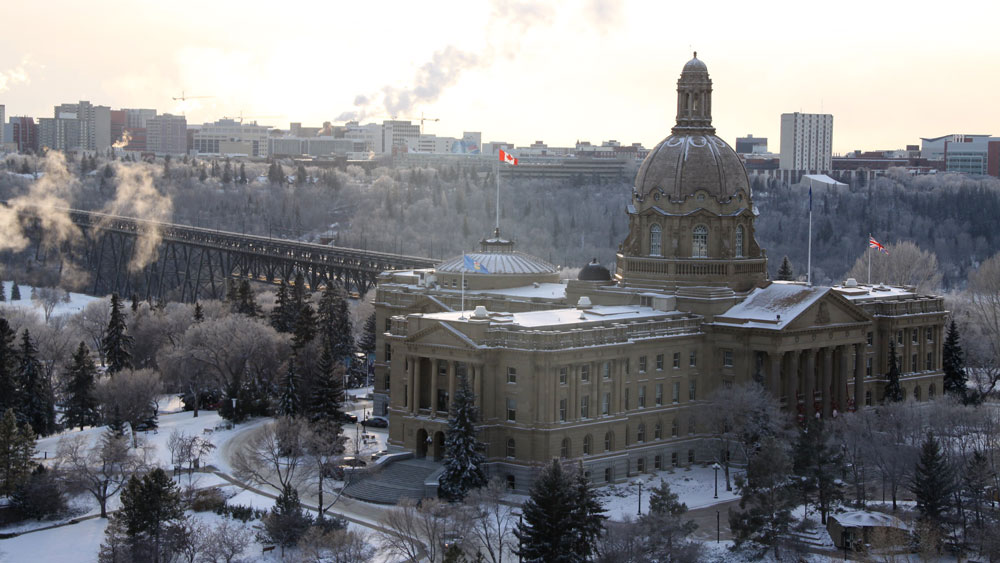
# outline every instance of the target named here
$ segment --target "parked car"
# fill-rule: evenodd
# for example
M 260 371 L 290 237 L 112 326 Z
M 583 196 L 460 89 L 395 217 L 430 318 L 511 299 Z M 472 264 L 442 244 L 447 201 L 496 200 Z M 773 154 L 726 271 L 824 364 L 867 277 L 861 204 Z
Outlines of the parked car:
M 389 424 L 388 419 L 380 416 L 375 416 L 365 419 L 362 423 L 365 427 L 383 428 L 387 428 Z
M 346 456 L 342 461 L 341 465 L 351 467 L 364 467 L 368 464 L 363 460 L 353 456 Z
M 373 463 L 374 462 L 384 456 L 388 454 L 388 450 L 379 450 L 381 451 L 376 452 L 371 455 L 371 459 Z
M 358 420 L 357 416 L 349 413 L 341 413 L 340 418 L 339 416 L 339 421 L 343 423 L 347 423 L 356 424 Z

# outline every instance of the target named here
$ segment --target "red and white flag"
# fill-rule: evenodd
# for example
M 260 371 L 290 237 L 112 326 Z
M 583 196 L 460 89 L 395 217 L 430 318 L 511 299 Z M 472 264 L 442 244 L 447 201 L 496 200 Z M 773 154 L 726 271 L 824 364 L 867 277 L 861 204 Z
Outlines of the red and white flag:
M 499 161 L 507 163 L 513 165 L 518 165 L 518 160 L 517 158 L 501 149 L 499 151 Z
M 870 236 L 869 239 L 869 245 L 871 248 L 875 248 L 884 253 L 888 255 L 888 252 L 883 245 L 876 240 Z

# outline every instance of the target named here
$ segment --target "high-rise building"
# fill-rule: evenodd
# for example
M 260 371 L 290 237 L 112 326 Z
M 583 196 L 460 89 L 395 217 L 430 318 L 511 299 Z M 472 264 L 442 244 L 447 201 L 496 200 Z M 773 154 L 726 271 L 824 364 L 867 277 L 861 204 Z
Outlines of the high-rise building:
M 146 142 L 146 150 L 158 155 L 164 155 L 168 154 L 175 155 L 187 153 L 187 128 L 186 117 L 164 114 L 148 118 L 145 122 Z
M 10 141 L 8 131 L 9 127 L 4 126 L 0 134 L 0 144 L 5 143 Z M 7 125 L 5 111 L 5 105 L 0 104 L 0 124 Z
M 38 123 L 38 149 L 45 148 L 60 151 L 66 151 L 87 150 L 82 141 L 85 135 L 81 120 L 77 119 L 74 114 L 61 113 L 65 117 L 47 118 L 39 118 Z
M 383 138 L 382 145 L 384 153 L 392 153 L 401 149 L 405 151 L 407 147 L 411 146 L 415 147 L 419 145 L 420 131 L 420 126 L 409 121 L 399 120 L 384 120 L 382 126 L 382 130 Z
M 1000 137 L 994 137 L 984 134 L 953 134 L 932 138 L 922 138 L 920 156 L 933 161 L 943 161 L 945 170 L 951 172 L 957 172 L 978 175 L 988 174 L 996 176 L 996 172 L 990 172 L 990 146 L 999 141 Z
M 819 173 L 831 171 L 832 167 L 832 144 L 833 116 L 829 114 L 809 114 L 796 112 L 781 114 L 780 168 L 784 170 L 803 171 Z
M 29 150 L 36 151 L 39 149 L 38 127 L 33 118 L 24 116 L 26 117 L 11 117 L 9 123 L 11 134 L 10 142 L 16 144 L 18 152 L 24 152 Z
M 200 154 L 235 155 L 246 155 L 252 157 L 268 157 L 268 140 L 270 127 L 259 125 L 255 122 L 247 124 L 231 119 L 221 119 L 214 123 L 202 125 L 193 135 L 193 149 Z
M 82 101 L 75 103 L 66 103 L 55 106 L 53 118 L 58 119 L 75 119 L 79 121 L 78 126 L 74 127 L 78 133 L 79 138 L 75 141 L 66 141 L 71 147 L 91 151 L 103 151 L 110 147 L 112 142 L 111 135 L 111 112 L 108 106 L 95 106 L 88 101 Z
M 767 153 L 767 145 L 768 139 L 764 138 L 754 137 L 751 133 L 745 137 L 738 137 L 736 140 L 735 151 L 739 154 L 760 154 Z

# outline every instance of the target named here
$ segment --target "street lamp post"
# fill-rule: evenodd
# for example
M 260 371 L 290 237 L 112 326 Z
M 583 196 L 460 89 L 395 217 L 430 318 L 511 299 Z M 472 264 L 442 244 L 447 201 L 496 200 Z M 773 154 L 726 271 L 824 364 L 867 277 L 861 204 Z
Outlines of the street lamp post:
M 721 530 L 720 517 L 720 512 L 721 511 L 717 510 L 717 544 L 720 543 Z
M 638 502 L 637 515 L 640 516 L 642 515 L 641 511 L 642 497 L 642 480 L 637 479 L 633 482 L 638 488 Z
M 712 466 L 715 472 L 715 492 L 713 498 L 718 499 L 718 471 L 722 468 L 716 461 Z
M 232 412 L 234 426 L 237 416 L 236 407 L 237 399 L 238 398 L 235 397 L 231 398 L 232 402 Z

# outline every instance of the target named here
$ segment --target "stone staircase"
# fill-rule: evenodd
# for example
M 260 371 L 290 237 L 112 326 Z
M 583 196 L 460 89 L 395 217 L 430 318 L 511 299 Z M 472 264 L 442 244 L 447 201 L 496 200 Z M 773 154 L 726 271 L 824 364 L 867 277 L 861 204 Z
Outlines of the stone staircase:
M 794 526 L 785 537 L 792 542 L 800 545 L 807 549 L 828 549 L 832 547 L 832 543 L 826 529 L 816 524 L 805 529 L 796 529 Z
M 372 473 L 349 485 L 344 489 L 344 494 L 355 499 L 382 504 L 396 504 L 402 499 L 420 500 L 426 496 L 425 483 L 436 473 L 442 471 L 442 464 L 424 459 L 404 459 L 385 464 Z

